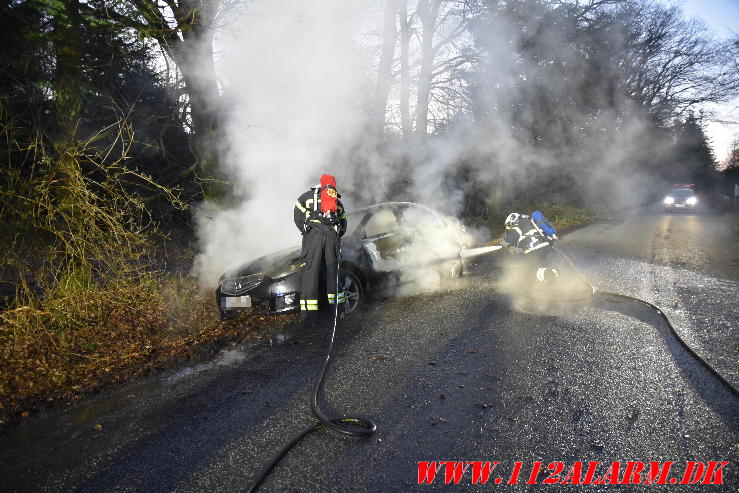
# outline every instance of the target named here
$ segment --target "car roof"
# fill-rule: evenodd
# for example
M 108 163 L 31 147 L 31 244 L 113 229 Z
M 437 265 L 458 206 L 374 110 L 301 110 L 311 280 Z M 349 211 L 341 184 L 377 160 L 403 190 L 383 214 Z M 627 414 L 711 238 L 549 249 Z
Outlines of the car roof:
M 430 210 L 436 212 L 435 210 L 425 205 L 412 202 L 402 201 L 393 201 L 389 202 L 385 202 L 371 205 L 355 209 L 348 212 L 356 213 L 365 212 L 380 208 L 387 207 L 411 206 L 419 207 Z
M 374 204 L 347 211 L 346 214 L 357 215 L 362 215 L 362 220 L 354 227 L 349 228 L 349 236 L 354 236 L 358 234 L 369 219 L 368 213 L 373 213 L 376 211 L 391 209 L 395 209 L 412 206 L 426 210 L 435 215 L 440 217 L 440 213 L 424 205 L 416 203 L 404 201 L 393 201 Z

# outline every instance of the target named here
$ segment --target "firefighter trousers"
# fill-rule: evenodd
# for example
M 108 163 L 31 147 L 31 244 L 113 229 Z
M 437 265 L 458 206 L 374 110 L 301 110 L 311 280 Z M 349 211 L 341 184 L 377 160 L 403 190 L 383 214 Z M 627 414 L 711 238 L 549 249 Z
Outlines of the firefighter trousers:
M 550 243 L 546 246 L 523 255 L 528 258 L 527 265 L 534 277 L 540 281 L 544 281 L 549 271 L 549 273 L 553 272 L 555 277 L 557 276 L 557 271 L 554 267 L 554 250 L 552 244 Z
M 302 312 L 318 311 L 321 275 L 322 267 L 325 266 L 327 300 L 329 304 L 345 303 L 345 295 L 343 291 L 339 292 L 337 284 L 337 274 L 340 258 L 340 239 L 335 230 L 329 226 L 319 223 L 313 223 L 308 231 L 303 235 L 302 246 L 302 254 L 303 260 L 308 266 L 302 273 L 301 296 L 300 304 Z
M 511 258 L 511 263 L 524 272 L 525 277 L 532 278 L 536 278 L 538 273 L 542 269 L 551 269 L 555 268 L 554 262 L 555 260 L 554 250 L 551 244 L 546 245 L 526 253 L 516 255 Z

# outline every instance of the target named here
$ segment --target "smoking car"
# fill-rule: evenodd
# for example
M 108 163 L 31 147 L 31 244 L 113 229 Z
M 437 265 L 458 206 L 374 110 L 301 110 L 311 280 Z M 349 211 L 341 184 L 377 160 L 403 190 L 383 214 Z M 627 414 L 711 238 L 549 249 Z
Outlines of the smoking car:
M 663 202 L 666 213 L 667 212 L 675 210 L 695 210 L 698 200 L 693 189 L 689 188 L 673 188 L 669 194 L 664 198 Z
M 472 238 L 458 221 L 419 204 L 404 202 L 390 202 L 373 205 L 347 213 L 348 229 L 342 240 L 339 276 L 339 289 L 347 292 L 346 314 L 356 310 L 368 292 L 404 282 L 417 273 L 426 275 L 431 271 L 445 277 L 457 277 L 463 272 L 463 261 L 458 253 L 472 244 Z M 229 318 L 243 310 L 257 310 L 272 314 L 299 311 L 301 273 L 305 266 L 301 258 L 300 246 L 265 256 L 230 270 L 221 275 L 215 294 L 222 318 Z

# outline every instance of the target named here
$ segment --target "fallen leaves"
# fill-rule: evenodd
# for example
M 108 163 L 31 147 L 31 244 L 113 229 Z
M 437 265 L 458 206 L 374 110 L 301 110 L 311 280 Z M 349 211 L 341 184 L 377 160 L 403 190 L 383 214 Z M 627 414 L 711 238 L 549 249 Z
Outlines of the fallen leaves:
M 192 357 L 195 349 L 203 346 L 212 350 L 230 342 L 242 342 L 253 335 L 259 326 L 282 327 L 295 322 L 295 315 L 267 317 L 260 313 L 247 313 L 232 321 L 219 322 L 211 293 L 201 293 L 196 285 L 188 280 L 174 281 L 153 277 L 135 284 L 123 282 L 112 290 L 80 293 L 78 298 L 68 297 L 43 308 L 26 307 L 22 310 L 0 311 L 0 421 L 7 423 L 19 418 L 26 419 L 33 410 L 51 403 L 68 404 L 91 392 L 110 387 L 170 365 L 176 361 Z

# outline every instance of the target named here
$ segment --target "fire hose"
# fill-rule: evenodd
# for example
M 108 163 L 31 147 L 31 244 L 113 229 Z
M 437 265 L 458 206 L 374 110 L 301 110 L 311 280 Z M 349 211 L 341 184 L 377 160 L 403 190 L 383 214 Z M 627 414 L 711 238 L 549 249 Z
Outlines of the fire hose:
M 363 418 L 351 417 L 343 417 L 331 418 L 325 415 L 318 405 L 318 396 L 324 382 L 334 342 L 338 318 L 338 268 L 337 266 L 336 281 L 336 289 L 332 327 L 331 333 L 321 371 L 314 387 L 310 403 L 313 414 L 318 418 L 319 422 L 296 435 L 261 469 L 247 490 L 250 493 L 255 491 L 270 472 L 292 448 L 306 436 L 324 426 L 335 432 L 356 437 L 368 437 L 375 433 L 376 425 L 370 421 Z M 716 378 L 732 395 L 739 398 L 739 391 L 724 377 L 703 358 L 680 336 L 667 316 L 659 307 L 647 301 L 627 295 L 600 290 L 588 282 L 586 278 L 569 257 L 559 249 L 554 247 L 555 251 L 564 258 L 583 283 L 589 287 L 590 293 L 582 297 L 556 300 L 562 302 L 576 302 L 585 301 L 597 296 L 605 297 L 609 296 L 640 303 L 654 310 L 662 319 L 674 337 L 688 353 Z M 461 258 L 477 256 L 497 250 L 502 247 L 496 246 L 469 250 L 466 254 L 462 254 Z M 534 296 L 524 295 L 530 299 L 537 300 Z
M 680 335 L 675 328 L 667 315 L 657 306 L 645 300 L 635 297 L 617 293 L 600 290 L 588 282 L 586 278 L 571 259 L 563 252 L 554 246 L 555 251 L 564 258 L 583 283 L 589 287 L 591 294 L 580 298 L 575 298 L 556 301 L 571 302 L 577 302 L 586 300 L 596 296 L 604 297 L 612 297 L 630 301 L 634 301 L 654 310 L 660 317 L 668 328 L 672 335 L 684 349 L 710 373 L 735 397 L 739 397 L 739 392 L 736 387 L 732 384 L 692 348 Z M 537 299 L 531 296 L 526 295 L 530 299 Z
M 292 448 L 306 436 L 324 426 L 332 431 L 349 436 L 362 437 L 368 437 L 375 433 L 376 425 L 372 422 L 363 418 L 345 416 L 333 418 L 328 417 L 320 408 L 318 402 L 318 397 L 324 382 L 334 342 L 338 319 L 339 267 L 341 263 L 341 257 L 338 258 L 336 273 L 336 290 L 334 300 L 334 309 L 331 333 L 322 367 L 311 396 L 310 406 L 314 415 L 318 418 L 319 422 L 297 434 L 262 468 L 246 491 L 250 493 L 256 490 L 270 472 Z

